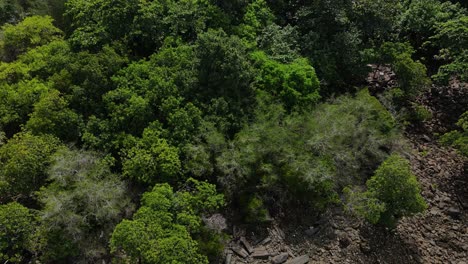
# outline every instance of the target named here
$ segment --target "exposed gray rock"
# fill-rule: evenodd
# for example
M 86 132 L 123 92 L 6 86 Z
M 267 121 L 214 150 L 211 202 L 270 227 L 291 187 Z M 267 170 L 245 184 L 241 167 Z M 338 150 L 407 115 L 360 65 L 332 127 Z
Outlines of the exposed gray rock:
M 281 264 L 287 261 L 287 260 L 289 256 L 289 254 L 287 253 L 282 253 L 272 258 L 271 262 L 274 264 Z
M 269 253 L 265 247 L 258 247 L 260 248 L 255 248 L 255 249 L 252 255 L 253 258 L 263 259 L 267 259 L 269 258 L 271 254 Z
M 452 207 L 447 210 L 447 214 L 454 219 L 460 219 L 461 215 L 461 211 L 454 207 Z
M 246 250 L 247 250 L 249 254 L 252 254 L 254 251 L 254 249 L 246 239 L 245 237 L 241 237 L 240 240 L 240 241 L 244 246 Z
M 233 247 L 232 250 L 238 255 L 243 258 L 245 258 L 249 255 L 247 251 L 244 249 L 240 247 Z
M 266 238 L 262 240 L 259 244 L 262 245 L 266 245 L 271 242 L 271 238 L 270 237 L 266 237 Z
M 310 227 L 310 228 L 305 231 L 305 233 L 306 235 L 311 237 L 315 235 L 319 230 L 319 228 Z
M 225 264 L 231 264 L 232 258 L 232 254 L 230 253 L 228 253 L 225 260 Z
M 309 256 L 307 255 L 303 255 L 288 261 L 288 262 L 285 263 L 288 264 L 304 264 L 308 263 L 309 259 Z

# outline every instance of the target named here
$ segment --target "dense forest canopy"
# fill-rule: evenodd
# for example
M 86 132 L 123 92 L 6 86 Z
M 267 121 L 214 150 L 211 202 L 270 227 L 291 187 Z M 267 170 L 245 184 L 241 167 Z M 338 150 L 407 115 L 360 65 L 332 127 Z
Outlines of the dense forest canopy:
M 202 218 L 229 208 L 243 224 L 260 225 L 282 216 L 290 208 L 311 209 L 319 214 L 327 207 L 338 204 L 376 224 L 394 228 L 399 218 L 423 211 L 426 207 L 417 182 L 405 157 L 407 147 L 402 131 L 408 123 L 421 121 L 427 114 L 413 99 L 431 86 L 468 81 L 468 13 L 465 1 L 411 0 L 228 0 L 0 0 L 0 262 L 23 263 L 36 260 L 42 263 L 97 263 L 103 260 L 121 263 L 206 263 L 219 260 L 227 235 L 204 226 Z M 398 75 L 398 85 L 381 93 L 379 99 L 364 86 L 370 64 L 387 65 Z M 457 124 L 459 129 L 442 136 L 441 141 L 468 155 L 468 117 L 466 112 Z

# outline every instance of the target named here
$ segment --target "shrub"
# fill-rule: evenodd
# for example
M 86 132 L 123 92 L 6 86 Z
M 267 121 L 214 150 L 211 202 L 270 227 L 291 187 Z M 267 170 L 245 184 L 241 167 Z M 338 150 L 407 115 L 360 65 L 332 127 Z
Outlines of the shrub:
M 15 202 L 3 205 L 0 205 L 0 261 L 7 263 L 20 263 L 24 258 L 26 250 L 28 247 L 28 240 L 34 228 L 34 218 L 29 209 Z
M 427 206 L 423 198 L 420 194 L 420 188 L 415 175 L 412 174 L 409 162 L 397 154 L 393 154 L 384 162 L 379 167 L 375 172 L 374 176 L 367 181 L 367 191 L 363 192 L 351 192 L 350 189 L 345 189 L 345 193 L 348 194 L 348 208 L 352 210 L 374 224 L 378 223 L 388 227 L 393 228 L 401 217 L 408 216 L 421 212 L 427 208 Z
M 407 118 L 408 121 L 417 122 L 423 122 L 428 120 L 432 118 L 432 113 L 427 109 L 423 106 L 416 103 L 412 103 L 411 105 L 411 109 L 409 111 Z
M 364 181 L 367 174 L 371 173 L 387 156 L 399 138 L 394 119 L 376 99 L 364 89 L 355 96 L 344 96 L 337 99 L 332 103 L 320 105 L 310 112 L 290 115 L 279 105 L 269 102 L 267 98 L 259 99 L 259 106 L 256 113 L 256 119 L 251 125 L 244 127 L 220 154 L 216 156 L 215 164 L 218 178 L 230 198 L 236 201 L 244 196 L 251 197 L 257 196 L 263 200 L 263 205 L 268 209 L 279 210 L 288 204 L 299 203 L 306 204 L 320 210 L 337 200 L 337 190 L 357 181 Z M 251 206 L 254 210 L 263 210 L 259 202 L 253 199 Z
M 450 145 L 457 149 L 462 155 L 467 156 L 468 156 L 468 111 L 463 114 L 462 115 L 457 123 L 457 126 L 461 128 L 461 131 L 457 131 L 457 130 L 449 132 L 445 134 L 441 137 L 441 143 L 445 144 L 446 145 Z

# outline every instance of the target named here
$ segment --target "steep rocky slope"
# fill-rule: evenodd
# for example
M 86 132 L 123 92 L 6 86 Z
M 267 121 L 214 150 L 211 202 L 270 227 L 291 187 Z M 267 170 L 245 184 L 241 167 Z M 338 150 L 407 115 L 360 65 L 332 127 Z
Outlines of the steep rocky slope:
M 319 218 L 315 218 L 315 212 L 307 212 L 291 215 L 283 220 L 274 222 L 269 226 L 253 233 L 238 227 L 233 227 L 232 238 L 226 250 L 224 262 L 229 264 L 240 263 L 283 263 L 294 264 L 317 263 L 450 263 L 457 264 L 468 263 L 468 159 L 459 155 L 455 150 L 440 146 L 435 136 L 453 129 L 453 125 L 460 114 L 468 109 L 468 85 L 452 82 L 449 87 L 433 87 L 416 99 L 421 104 L 432 113 L 432 118 L 423 123 L 408 126 L 405 134 L 412 149 L 407 155 L 411 162 L 412 169 L 421 184 L 422 194 L 429 206 L 427 211 L 414 217 L 402 219 L 395 231 L 386 230 L 369 224 L 344 213 L 340 207 L 330 208 Z M 394 83 L 395 77 L 387 67 L 376 67 L 369 80 L 376 94 Z

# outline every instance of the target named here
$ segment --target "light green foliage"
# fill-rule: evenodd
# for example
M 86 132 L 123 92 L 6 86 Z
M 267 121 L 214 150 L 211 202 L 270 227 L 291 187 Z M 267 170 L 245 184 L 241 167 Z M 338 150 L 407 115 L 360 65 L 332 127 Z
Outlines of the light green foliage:
M 72 260 L 78 263 L 86 263 L 95 262 L 107 254 L 107 243 L 114 226 L 121 220 L 123 209 L 129 210 L 131 206 L 126 190 L 126 185 L 115 175 L 110 172 L 108 161 L 91 152 L 75 151 L 63 148 L 55 156 L 49 171 L 49 179 L 52 183 L 38 192 L 39 200 L 43 206 L 39 213 L 41 224 L 39 228 L 39 235 L 36 242 L 36 252 L 40 253 L 42 261 L 47 262 Z
M 28 81 L 22 81 L 16 84 L 11 85 L 5 84 L 0 86 L 0 102 L 1 100 L 0 109 L 0 129 L 4 131 L 9 135 L 12 135 L 20 130 L 20 125 L 26 122 L 29 114 L 33 111 L 33 105 L 39 101 L 42 95 L 46 93 L 49 89 L 47 85 L 35 79 Z
M 29 248 L 29 239 L 34 229 L 35 219 L 28 209 L 20 204 L 15 202 L 7 204 L 0 205 L 0 261 L 7 263 L 21 263 L 24 259 L 25 253 Z
M 375 172 L 374 176 L 367 181 L 367 191 L 363 193 L 349 193 L 351 197 L 351 206 L 356 205 L 356 212 L 364 217 L 374 224 L 379 223 L 391 228 L 394 227 L 399 219 L 404 216 L 409 216 L 423 211 L 428 207 L 420 193 L 420 187 L 415 175 L 412 174 L 409 162 L 405 159 L 397 154 L 393 154 L 381 164 Z
M 53 88 L 60 91 L 70 103 L 70 107 L 86 117 L 92 114 L 96 114 L 102 112 L 102 95 L 113 88 L 110 78 L 126 62 L 126 58 L 120 56 L 113 48 L 105 47 L 99 53 L 82 52 L 76 53 L 72 51 L 67 42 L 61 40 L 57 40 L 46 45 L 35 48 L 22 55 L 14 62 L 0 64 L 0 81 L 8 83 L 11 85 L 16 85 L 33 80 L 38 83 L 47 83 L 47 87 Z M 26 89 L 28 91 L 33 89 Z
M 316 104 L 320 98 L 319 92 L 320 88 L 319 81 L 312 66 L 308 63 L 307 59 L 301 58 L 295 60 L 289 64 L 283 64 L 268 58 L 263 52 L 256 52 L 252 54 L 252 56 L 259 70 L 259 73 L 256 80 L 256 87 L 269 93 L 275 97 L 280 98 L 286 108 L 291 109 L 298 107 L 312 106 Z
M 131 220 L 123 220 L 115 229 L 110 242 L 111 252 L 123 252 L 117 256 L 125 261 L 156 264 L 161 263 L 184 263 L 191 264 L 208 263 L 207 257 L 200 252 L 198 243 L 190 235 L 201 231 L 201 215 L 217 209 L 224 204 L 222 195 L 217 194 L 214 185 L 189 179 L 186 183 L 184 188 L 174 193 L 172 188 L 167 184 L 158 184 L 151 191 L 144 194 L 142 198 L 142 205 Z
M 44 95 L 34 107 L 34 111 L 30 116 L 30 118 L 26 124 L 25 128 L 29 130 L 34 134 L 51 134 L 63 140 L 73 141 L 78 139 L 78 134 L 79 116 L 74 112 L 68 108 L 68 103 L 64 98 L 60 96 L 60 92 L 56 90 L 52 90 Z
M 58 146 L 58 141 L 54 138 L 50 136 L 35 136 L 29 133 L 21 133 L 16 135 L 5 144 L 0 147 L 0 202 L 6 202 L 13 199 L 15 200 L 31 198 L 33 192 L 39 189 L 44 184 L 47 177 L 46 172 L 51 160 L 51 156 L 56 150 Z
M 310 113 L 287 115 L 281 107 L 268 101 L 261 100 L 254 122 L 239 132 L 235 138 L 216 160 L 217 171 L 221 172 L 218 179 L 231 199 L 236 199 L 244 193 L 257 193 L 263 200 L 267 207 L 273 206 L 277 208 L 289 200 L 292 194 L 295 199 L 310 203 L 318 208 L 323 208 L 327 203 L 335 201 L 336 197 L 334 191 L 336 186 L 344 186 L 357 180 L 362 180 L 362 176 L 369 173 L 368 169 L 377 166 L 387 155 L 385 149 L 391 149 L 398 138 L 394 120 L 378 101 L 363 90 L 354 98 L 348 96 L 338 98 L 334 103 L 321 105 Z M 275 204 L 268 204 L 272 199 Z
M 237 30 L 239 36 L 244 38 L 248 41 L 255 42 L 257 37 L 261 32 L 264 28 L 273 23 L 274 17 L 265 0 L 255 0 L 248 4 L 243 18 L 242 23 Z
M 461 131 L 457 131 L 457 130 L 449 132 L 445 134 L 441 137 L 441 142 L 446 145 L 450 145 L 459 150 L 460 153 L 465 156 L 468 156 L 468 111 L 461 116 L 457 123 L 457 126 L 461 128 Z
M 168 144 L 164 138 L 161 138 L 161 132 L 155 123 L 154 125 L 146 128 L 141 139 L 137 141 L 136 145 L 125 151 L 123 161 L 123 175 L 143 183 L 149 184 L 153 184 L 157 182 L 175 182 L 181 171 L 181 165 L 178 153 L 178 149 Z
M 7 24 L 2 27 L 2 36 L 0 40 L 0 55 L 3 61 L 11 61 L 16 60 L 17 56 L 35 47 L 47 44 L 54 40 L 61 38 L 62 32 L 52 24 L 52 18 L 47 16 L 42 17 L 40 16 L 32 16 L 24 19 L 23 21 L 16 25 Z
M 346 201 L 345 208 L 348 213 L 353 213 L 359 215 L 363 217 L 371 223 L 376 225 L 381 220 L 380 216 L 386 209 L 385 203 L 379 200 L 375 197 L 369 192 L 363 192 L 359 190 L 355 189 L 351 189 L 350 187 L 344 187 L 343 191 Z

